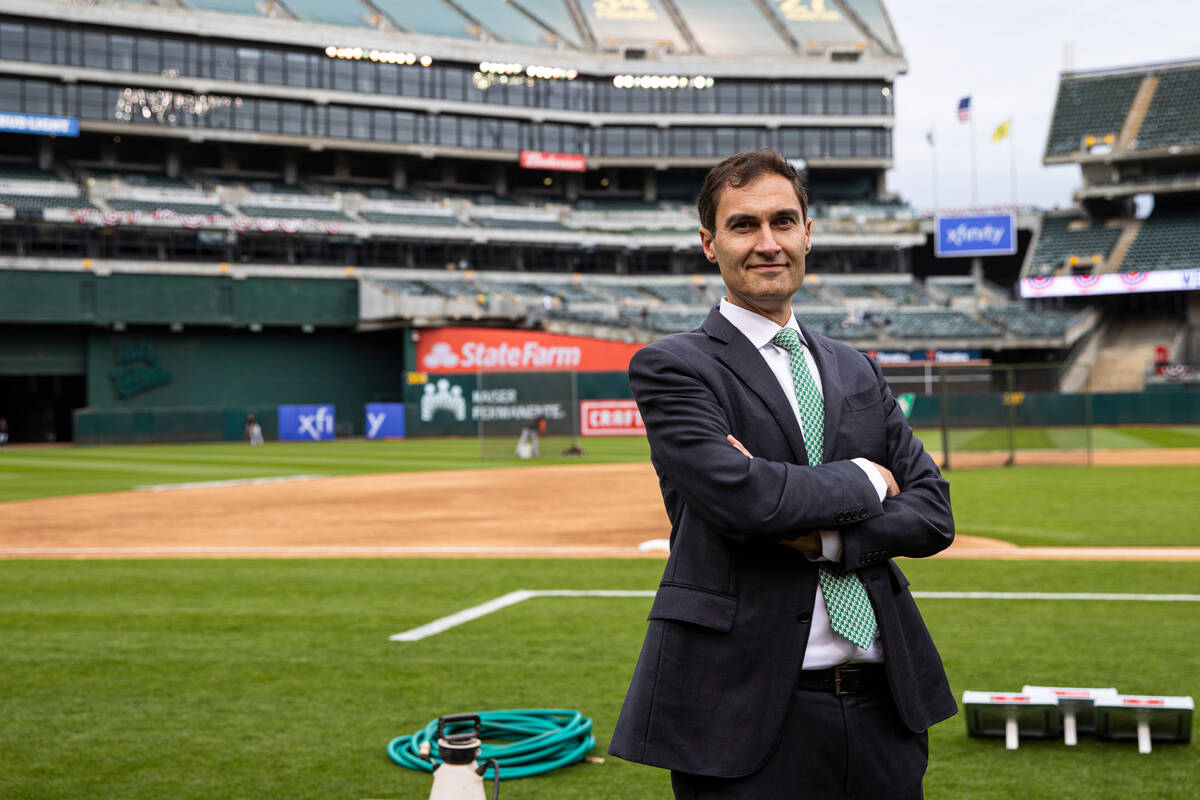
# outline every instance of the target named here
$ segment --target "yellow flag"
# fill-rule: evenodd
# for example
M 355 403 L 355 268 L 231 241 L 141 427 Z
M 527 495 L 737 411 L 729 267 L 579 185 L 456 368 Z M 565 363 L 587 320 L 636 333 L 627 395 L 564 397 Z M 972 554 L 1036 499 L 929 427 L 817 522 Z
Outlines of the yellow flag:
M 1006 120 L 996 128 L 992 135 L 992 142 L 998 142 L 1010 135 L 1010 128 L 1011 120 Z

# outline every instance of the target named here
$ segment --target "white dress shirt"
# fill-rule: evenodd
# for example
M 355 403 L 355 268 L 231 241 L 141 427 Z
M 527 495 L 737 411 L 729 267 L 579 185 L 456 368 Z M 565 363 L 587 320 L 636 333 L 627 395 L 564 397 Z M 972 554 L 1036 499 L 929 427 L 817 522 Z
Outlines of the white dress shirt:
M 804 426 L 800 414 L 790 367 L 790 353 L 771 342 L 781 327 L 767 318 L 733 304 L 723 297 L 719 309 L 721 314 L 743 334 L 757 349 L 788 398 L 803 436 Z M 858 663 L 883 662 L 883 653 L 878 636 L 868 649 L 862 649 L 832 631 L 821 588 L 818 584 L 803 667 L 807 670 L 822 669 L 849 662 Z M 809 559 L 841 562 L 842 550 L 840 532 L 821 532 L 821 556 L 809 555 Z M 795 330 L 801 342 L 807 367 L 818 390 L 824 396 L 823 385 L 816 363 L 793 314 L 785 326 Z M 887 488 L 882 476 L 866 458 L 853 458 L 852 462 L 859 466 L 876 491 L 881 502 L 885 497 Z M 797 537 L 808 532 L 797 531 Z M 806 442 L 811 440 L 805 435 Z

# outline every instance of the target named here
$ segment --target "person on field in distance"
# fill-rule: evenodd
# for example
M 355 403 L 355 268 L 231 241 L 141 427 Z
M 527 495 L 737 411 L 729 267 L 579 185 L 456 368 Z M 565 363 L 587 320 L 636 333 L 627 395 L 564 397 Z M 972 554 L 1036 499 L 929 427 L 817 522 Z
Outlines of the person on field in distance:
M 251 413 L 247 415 L 247 421 L 245 426 L 244 435 L 251 447 L 264 446 L 264 439 L 262 429 L 254 414 Z
M 630 382 L 643 418 L 671 527 L 670 554 L 649 615 L 649 628 L 609 749 L 616 756 L 669 769 L 675 798 L 787 798 L 889 800 L 920 798 L 928 757 L 927 728 L 957 711 L 939 656 L 893 556 L 926 557 L 947 548 L 954 537 L 948 485 L 909 427 L 876 362 L 860 352 L 796 323 L 790 300 L 803 283 L 812 230 L 804 181 L 778 151 L 761 150 L 728 157 L 709 172 L 698 199 L 702 251 L 720 270 L 727 292 L 698 330 L 661 338 L 636 353 L 629 367 Z

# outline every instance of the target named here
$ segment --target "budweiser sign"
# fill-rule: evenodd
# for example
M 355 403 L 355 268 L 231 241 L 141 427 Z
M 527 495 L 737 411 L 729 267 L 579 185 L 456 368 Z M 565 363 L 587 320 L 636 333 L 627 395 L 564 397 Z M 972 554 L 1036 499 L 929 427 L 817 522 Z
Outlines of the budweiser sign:
M 586 171 L 586 157 L 582 155 L 528 150 L 523 150 L 520 154 L 520 164 L 522 168 L 560 171 L 581 172 Z

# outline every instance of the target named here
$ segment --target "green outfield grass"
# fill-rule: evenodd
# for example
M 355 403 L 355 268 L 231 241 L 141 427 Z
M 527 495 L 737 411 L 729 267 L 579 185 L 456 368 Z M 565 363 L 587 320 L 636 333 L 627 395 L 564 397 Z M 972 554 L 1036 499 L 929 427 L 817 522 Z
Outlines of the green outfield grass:
M 417 730 L 440 713 L 536 707 L 576 708 L 595 720 L 599 754 L 606 747 L 645 629 L 649 598 L 538 598 L 414 644 L 390 642 L 388 636 L 515 589 L 653 589 L 663 565 L 658 560 L 299 560 L 291 561 L 0 561 L 0 694 L 5 712 L 0 734 L 0 796 L 17 798 L 152 797 L 423 798 L 430 778 L 393 765 L 383 751 L 390 738 Z M 943 600 L 920 601 L 958 697 L 965 689 L 1013 691 L 1028 683 L 1115 687 L 1128 693 L 1200 694 L 1200 648 L 1196 603 Z M 1200 745 L 1156 745 L 1153 755 L 1141 757 L 1132 743 L 1026 741 L 1018 752 L 1006 752 L 1001 740 L 969 739 L 961 715 L 933 728 L 926 796 L 932 800 L 1102 797 L 1158 800 L 1195 797 Z M 902 562 L 916 590 L 1199 592 L 1200 563 L 978 562 L 946 561 Z M 665 772 L 610 759 L 502 785 L 503 800 L 671 797 Z
M 1084 428 L 1079 427 L 1016 427 L 1012 429 L 1012 445 L 1019 450 L 1083 450 L 1090 445 L 1093 450 L 1149 448 L 1166 447 L 1171 448 L 1200 447 L 1200 426 L 1129 426 Z M 1002 428 L 951 428 L 948 433 L 952 452 L 1007 451 L 1010 446 L 1010 429 Z M 929 450 L 942 450 L 942 434 L 938 428 L 919 429 L 915 432 Z

